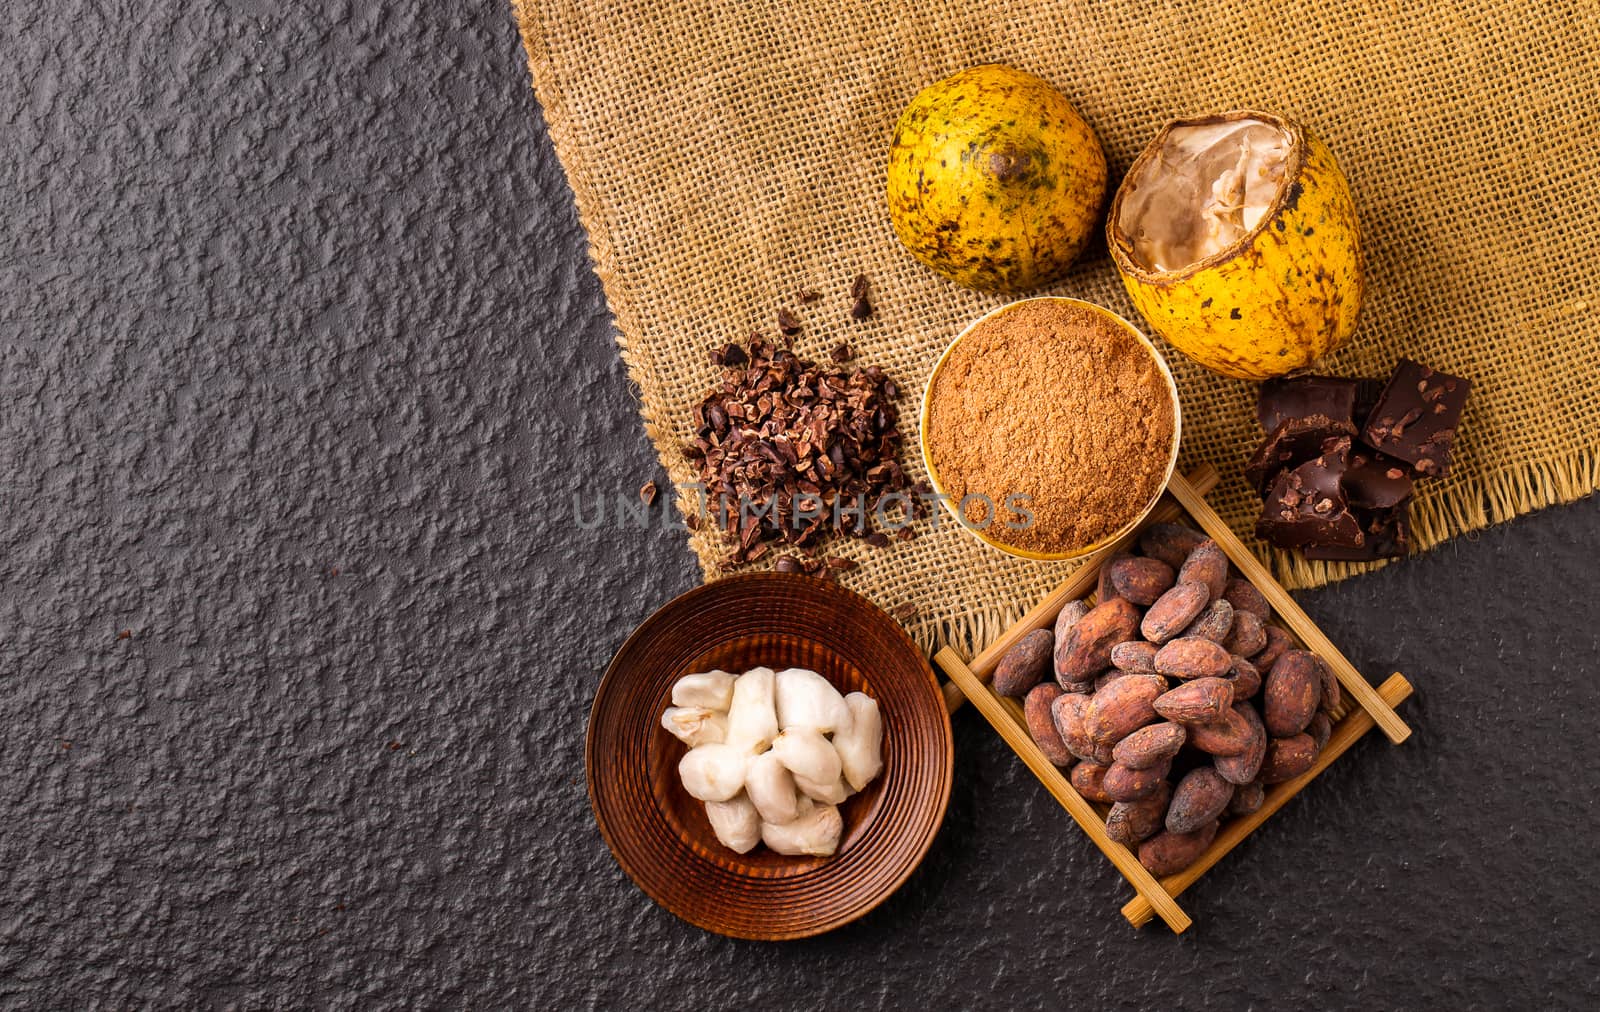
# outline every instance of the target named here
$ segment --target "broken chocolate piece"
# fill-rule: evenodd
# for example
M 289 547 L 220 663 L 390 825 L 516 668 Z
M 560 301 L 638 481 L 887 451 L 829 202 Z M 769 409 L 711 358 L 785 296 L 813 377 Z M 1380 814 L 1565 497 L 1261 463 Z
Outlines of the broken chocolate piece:
M 1355 411 L 1360 380 L 1316 375 L 1307 375 L 1284 379 L 1268 379 L 1261 384 L 1258 400 L 1258 418 L 1264 432 L 1270 433 L 1286 420 L 1319 416 L 1355 424 Z
M 1311 545 L 1356 548 L 1364 547 L 1366 539 L 1361 522 L 1351 511 L 1341 487 L 1341 478 L 1347 469 L 1351 443 L 1348 435 L 1331 440 L 1327 451 L 1314 459 L 1279 474 L 1272 484 L 1256 527 L 1256 535 L 1281 548 L 1304 548 Z
M 1348 469 L 1343 477 L 1342 486 L 1350 505 L 1365 509 L 1385 509 L 1395 507 L 1409 500 L 1414 490 L 1410 466 L 1397 459 L 1360 449 L 1350 455 Z
M 1258 536 L 1281 548 L 1298 549 L 1306 559 L 1361 562 L 1406 555 L 1410 548 L 1409 508 L 1417 475 L 1441 476 L 1449 473 L 1449 458 L 1470 382 L 1403 358 L 1386 382 L 1315 375 L 1266 382 L 1259 393 L 1258 418 L 1270 434 L 1246 466 L 1246 475 L 1264 496 L 1264 510 L 1255 530 Z M 1357 436 L 1365 446 L 1352 446 L 1351 436 Z
M 1450 455 L 1461 413 L 1470 390 L 1470 381 L 1440 372 L 1412 360 L 1401 358 L 1366 422 L 1361 438 L 1369 447 L 1409 463 L 1424 475 L 1440 477 L 1450 474 Z
M 1370 512 L 1363 521 L 1364 544 L 1355 547 L 1331 545 L 1309 545 L 1302 548 L 1304 558 L 1316 560 L 1361 562 L 1403 556 L 1408 553 L 1410 545 L 1409 503 L 1389 509 Z
M 1319 415 L 1310 417 L 1288 418 L 1275 427 L 1245 467 L 1245 476 L 1263 496 L 1282 470 L 1302 465 L 1325 452 L 1325 444 L 1331 439 L 1354 436 L 1357 430 L 1352 422 Z

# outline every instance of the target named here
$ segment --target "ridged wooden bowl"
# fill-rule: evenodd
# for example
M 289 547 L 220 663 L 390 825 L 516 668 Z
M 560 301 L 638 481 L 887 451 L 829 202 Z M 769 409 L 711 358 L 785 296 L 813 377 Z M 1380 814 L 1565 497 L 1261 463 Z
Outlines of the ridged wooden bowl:
M 586 747 L 589 793 L 600 831 L 622 868 L 647 895 L 673 914 L 706 930 L 746 939 L 777 940 L 813 936 L 852 921 L 879 905 L 911 874 L 933 841 L 947 808 L 953 773 L 952 727 L 931 667 L 898 624 L 860 595 L 812 576 L 763 573 L 734 576 L 687 592 L 661 608 L 636 630 L 616 653 L 601 682 L 591 710 Z M 884 771 L 840 808 L 845 829 L 837 853 L 826 858 L 780 856 L 761 846 L 742 856 L 719 844 L 700 804 L 683 790 L 675 768 L 687 748 L 659 725 L 674 682 L 685 674 L 719 668 L 737 673 L 756 666 L 811 668 L 845 692 L 861 690 L 878 701 L 884 724 Z

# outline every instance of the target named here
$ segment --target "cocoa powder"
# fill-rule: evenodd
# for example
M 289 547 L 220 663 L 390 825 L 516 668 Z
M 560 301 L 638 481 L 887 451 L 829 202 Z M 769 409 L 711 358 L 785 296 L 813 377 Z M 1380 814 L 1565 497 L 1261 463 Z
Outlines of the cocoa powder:
M 935 377 L 928 402 L 927 449 L 943 492 L 956 504 L 968 496 L 987 496 L 997 516 L 980 533 L 988 540 L 1034 553 L 1059 554 L 1083 548 L 1110 536 L 1135 519 L 1159 490 L 1169 459 L 1175 427 L 1170 390 L 1158 366 L 1143 344 L 1118 324 L 1073 303 L 1040 300 L 1021 303 L 979 324 L 954 346 Z M 1022 514 L 1006 505 L 1008 496 L 1023 495 L 1034 522 L 1020 531 L 1006 525 L 1023 523 Z M 990 510 L 974 498 L 964 511 L 969 523 L 984 524 Z

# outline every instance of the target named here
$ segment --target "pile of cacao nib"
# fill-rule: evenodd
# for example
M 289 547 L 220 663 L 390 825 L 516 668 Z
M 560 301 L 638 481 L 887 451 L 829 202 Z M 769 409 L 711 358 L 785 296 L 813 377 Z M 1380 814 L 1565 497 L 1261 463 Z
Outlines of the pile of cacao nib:
M 1385 384 L 1377 380 L 1311 376 L 1266 381 L 1261 388 L 1257 414 L 1267 436 L 1246 467 L 1246 475 L 1263 498 L 1263 513 L 1256 526 L 1256 535 L 1280 548 L 1297 549 L 1307 560 L 1368 561 L 1407 554 L 1410 543 L 1409 509 L 1417 477 L 1446 477 L 1460 416 L 1470 390 L 1469 381 L 1402 358 Z
M 891 535 L 872 527 L 879 501 L 892 493 L 931 492 L 931 488 L 912 485 L 895 457 L 902 441 L 895 402 L 899 390 L 877 365 L 856 369 L 845 365 L 854 355 L 843 343 L 831 352 L 832 363 L 818 364 L 753 334 L 747 345 L 730 344 L 712 353 L 712 362 L 722 369 L 721 382 L 695 407 L 696 438 L 683 449 L 705 487 L 706 513 L 735 543 L 724 565 L 729 568 L 762 560 L 776 547 L 791 546 L 800 554 L 783 554 L 775 560 L 775 569 L 821 575 L 855 566 L 849 559 L 815 557 L 827 533 L 838 531 L 885 548 Z M 911 493 L 884 505 L 902 523 L 894 536 L 905 541 L 916 535 L 908 523 L 930 508 Z M 819 513 L 815 518 L 797 517 L 797 512 Z M 689 522 L 696 527 L 705 521 L 696 516 Z M 751 505 L 741 512 L 741 499 Z

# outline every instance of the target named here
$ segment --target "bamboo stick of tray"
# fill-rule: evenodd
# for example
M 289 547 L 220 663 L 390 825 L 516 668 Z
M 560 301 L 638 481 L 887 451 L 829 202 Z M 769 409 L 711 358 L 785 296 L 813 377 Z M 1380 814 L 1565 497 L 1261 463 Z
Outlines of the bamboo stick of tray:
M 1250 815 L 1227 821 L 1207 850 L 1188 868 L 1159 880 L 1164 895 L 1177 897 L 1346 751 L 1375 725 L 1372 711 L 1357 706 L 1352 709 L 1335 729 L 1312 767 L 1300 775 L 1269 790 L 1261 807 Z M 1412 694 L 1413 686 L 1397 671 L 1389 677 L 1376 692 L 1388 708 L 1397 705 Z M 1157 911 L 1141 892 L 1122 907 L 1123 916 L 1136 928 L 1145 925 Z
M 1343 687 L 1372 718 L 1392 743 L 1399 744 L 1409 737 L 1410 729 L 1389 705 L 1271 575 L 1204 499 L 1204 491 L 1175 473 L 1166 490 L 1183 506 L 1209 537 L 1216 541 L 1248 580 L 1256 586 L 1282 620 L 1307 648 L 1329 664 Z
M 982 684 L 989 681 L 1000 659 L 1017 641 L 1033 630 L 1051 626 L 1064 603 L 1083 597 L 1096 586 L 1100 565 L 1110 556 L 1125 549 L 1148 524 L 1140 524 L 1138 528 L 1086 558 L 1084 564 L 1069 578 L 1053 590 L 1021 619 L 979 653 L 966 667 Z M 1204 463 L 1182 476 L 1174 475 L 1173 481 L 1185 481 L 1187 487 L 1203 495 L 1217 485 L 1218 473 L 1212 465 Z M 1171 522 L 1181 517 L 1183 509 L 1179 502 L 1164 495 L 1148 518 L 1148 523 Z M 952 680 L 941 686 L 947 711 L 954 713 L 968 698 Z
M 1070 784 L 1061 771 L 1047 759 L 1010 709 L 978 679 L 955 650 L 946 646 L 933 659 L 954 681 L 1049 791 L 1148 904 L 1150 910 L 1161 917 L 1175 933 L 1182 933 L 1193 923 L 1172 897 L 1128 849 L 1110 838 L 1098 813 Z

